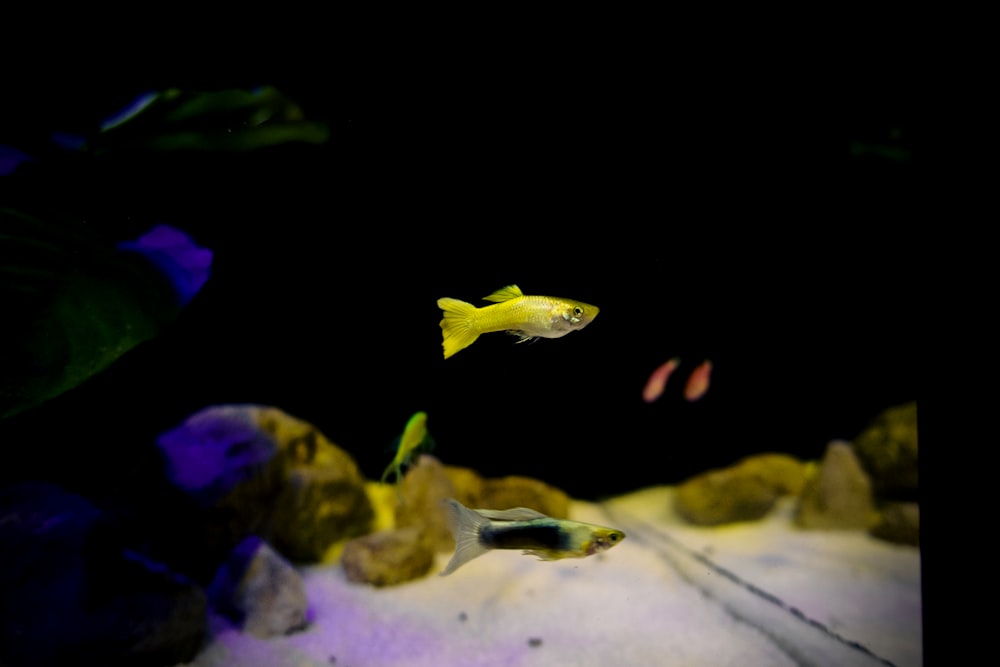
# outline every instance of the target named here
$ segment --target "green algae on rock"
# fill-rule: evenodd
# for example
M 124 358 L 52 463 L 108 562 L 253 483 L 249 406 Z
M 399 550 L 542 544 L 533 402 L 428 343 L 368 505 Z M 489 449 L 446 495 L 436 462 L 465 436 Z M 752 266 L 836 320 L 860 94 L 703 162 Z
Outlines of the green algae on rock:
M 873 536 L 886 541 L 913 546 L 920 546 L 919 505 L 915 502 L 886 502 L 880 508 L 878 523 L 868 532 Z
M 228 544 L 227 552 L 248 535 L 257 535 L 272 544 L 277 551 L 294 562 L 318 562 L 329 547 L 336 541 L 368 533 L 375 515 L 364 487 L 364 479 L 351 455 L 325 438 L 314 426 L 273 407 L 248 404 L 211 406 L 189 417 L 183 424 L 161 435 L 157 442 L 167 458 L 168 475 L 174 485 L 193 498 L 207 515 L 206 525 Z
M 887 409 L 878 415 L 851 443 L 860 461 L 872 479 L 877 495 L 884 496 L 914 493 L 918 487 L 918 456 L 917 405 L 915 401 Z
M 712 470 L 694 476 L 678 485 L 674 500 L 674 509 L 683 518 L 694 525 L 711 526 L 733 522 L 756 520 L 770 512 L 778 498 L 783 495 L 795 495 L 801 490 L 806 478 L 806 465 L 788 454 L 766 453 L 748 457 L 727 468 Z

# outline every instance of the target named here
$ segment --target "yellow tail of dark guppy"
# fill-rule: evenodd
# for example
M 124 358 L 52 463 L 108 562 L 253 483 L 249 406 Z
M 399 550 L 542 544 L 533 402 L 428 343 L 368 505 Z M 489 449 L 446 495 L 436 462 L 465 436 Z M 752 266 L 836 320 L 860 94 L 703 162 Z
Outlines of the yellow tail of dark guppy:
M 479 333 L 473 329 L 471 316 L 477 308 L 473 305 L 457 299 L 445 297 L 438 299 L 437 304 L 443 311 L 443 318 L 440 322 L 443 334 L 443 340 L 444 358 L 446 359 L 473 343 L 479 337 Z

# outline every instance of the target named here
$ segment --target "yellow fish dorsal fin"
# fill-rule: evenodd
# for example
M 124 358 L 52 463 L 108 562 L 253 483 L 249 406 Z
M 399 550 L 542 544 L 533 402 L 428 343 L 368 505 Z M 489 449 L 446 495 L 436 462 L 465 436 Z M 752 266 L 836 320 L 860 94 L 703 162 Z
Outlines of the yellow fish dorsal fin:
M 475 509 L 474 511 L 487 518 L 499 521 L 527 521 L 539 519 L 545 519 L 549 517 L 533 509 L 521 507 L 505 510 Z
M 483 298 L 485 300 L 495 302 L 501 302 L 524 296 L 517 284 L 508 286 L 504 287 Z

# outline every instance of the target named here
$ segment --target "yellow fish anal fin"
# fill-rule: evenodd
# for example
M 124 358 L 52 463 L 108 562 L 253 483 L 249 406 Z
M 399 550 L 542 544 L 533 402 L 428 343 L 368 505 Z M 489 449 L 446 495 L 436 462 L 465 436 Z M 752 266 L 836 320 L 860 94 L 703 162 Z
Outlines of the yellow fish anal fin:
M 494 302 L 501 302 L 524 296 L 518 285 L 510 285 L 505 287 L 504 287 L 483 298 L 484 300 Z

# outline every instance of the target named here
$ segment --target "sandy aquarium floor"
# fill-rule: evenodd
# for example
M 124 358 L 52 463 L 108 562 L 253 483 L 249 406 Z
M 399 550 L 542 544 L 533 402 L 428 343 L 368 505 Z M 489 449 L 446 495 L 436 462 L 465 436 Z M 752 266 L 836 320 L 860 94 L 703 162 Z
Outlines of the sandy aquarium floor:
M 879 541 L 861 532 L 801 531 L 791 525 L 792 499 L 786 499 L 765 520 L 710 529 L 685 526 L 669 510 L 673 487 L 654 487 L 601 502 L 573 502 L 570 517 L 623 529 L 628 539 L 608 552 L 585 559 L 544 562 L 517 552 L 492 552 L 470 562 L 446 578 L 433 575 L 405 585 L 380 589 L 348 582 L 337 564 L 303 569 L 314 620 L 308 630 L 262 641 L 219 622 L 216 637 L 188 667 L 239 665 L 247 667 L 516 666 L 577 667 L 618 665 L 727 666 L 922 666 L 920 550 Z M 451 555 L 440 554 L 439 570 Z

